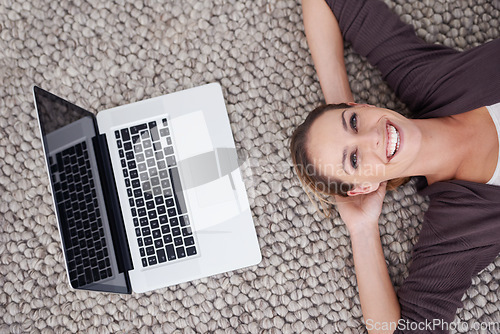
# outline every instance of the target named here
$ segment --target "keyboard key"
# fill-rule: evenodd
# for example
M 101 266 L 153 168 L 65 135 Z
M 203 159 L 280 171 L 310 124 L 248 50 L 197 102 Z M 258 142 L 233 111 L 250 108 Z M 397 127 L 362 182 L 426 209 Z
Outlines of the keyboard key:
M 168 189 L 163 189 L 163 194 L 165 198 L 172 196 L 173 193 L 171 188 L 166 188 Z
M 180 246 L 182 247 L 177 247 L 176 249 L 176 253 L 178 258 L 184 258 L 186 255 L 184 247 Z
M 153 141 L 158 141 L 160 139 L 158 131 L 158 128 L 156 126 L 156 122 L 154 122 L 155 124 L 152 128 L 150 125 L 150 130 L 151 136 Z
M 166 169 L 166 165 L 165 161 L 158 161 L 157 164 L 159 169 L 162 170 Z M 161 177 L 161 174 L 160 175 Z
M 157 186 L 153 188 L 153 192 L 152 195 L 157 196 L 162 194 L 162 188 L 159 186 Z M 152 196 L 151 199 L 153 198 Z
M 164 203 L 164 201 L 163 197 L 159 196 L 158 196 L 156 197 L 155 198 L 155 203 L 156 205 L 160 205 Z
M 166 162 L 168 166 L 168 167 L 172 167 L 176 166 L 176 161 L 174 156 L 169 156 L 166 158 Z
M 184 227 L 189 225 L 189 220 L 188 216 L 183 216 L 179 217 L 179 220 L 181 227 Z
M 168 136 L 170 133 L 168 128 L 162 128 L 164 129 L 160 129 L 160 135 L 163 137 Z
M 152 257 L 148 257 L 148 263 L 149 265 L 153 265 L 157 264 L 157 260 L 155 256 L 150 256 Z
M 130 136 L 129 131 L 127 128 L 121 130 L 121 134 L 123 141 L 127 141 L 130 140 Z
M 171 234 L 166 234 L 165 236 L 164 234 L 163 240 L 165 244 L 173 243 L 171 242 L 173 241 L 172 238 Z
M 192 232 L 190 227 L 187 227 L 182 229 L 182 234 L 184 237 L 192 235 Z
M 150 227 L 153 229 L 155 229 L 159 227 L 159 222 L 156 218 L 154 221 L 153 219 L 150 223 Z
M 172 146 L 169 146 L 164 148 L 164 152 L 165 156 L 168 156 L 174 154 L 174 151 Z
M 171 261 L 176 259 L 176 255 L 174 247 L 172 244 L 168 244 L 165 248 L 167 253 L 167 258 L 170 262 Z
M 157 151 L 156 153 L 155 151 L 155 157 L 157 161 L 160 161 L 164 159 L 164 156 L 162 152 L 161 151 Z
M 165 202 L 165 203 L 167 207 L 171 207 L 175 205 L 175 203 L 173 197 L 169 197 L 171 198 L 167 198 Z
M 160 178 L 163 179 L 167 178 L 168 176 L 169 175 L 167 170 L 160 170 L 159 175 Z
M 188 246 L 194 245 L 194 238 L 191 236 L 184 239 L 184 243 L 187 247 Z
M 147 227 L 143 227 L 142 230 L 142 235 L 145 236 L 151 235 L 151 231 L 149 227 L 150 226 L 145 226 Z M 147 242 L 146 245 L 148 245 Z
M 170 232 L 170 226 L 168 225 L 163 225 L 161 228 L 162 235 L 163 233 L 164 235 Z
M 154 243 L 156 248 L 158 249 L 159 248 L 163 247 L 163 243 L 162 239 L 156 239 Z
M 166 254 L 164 249 L 160 249 L 157 251 L 157 255 L 158 261 L 159 263 L 163 263 L 167 261 Z
M 190 247 L 186 248 L 187 257 L 188 256 L 192 256 L 197 254 L 197 252 L 195 247 Z
M 174 227 L 179 225 L 179 221 L 178 218 L 174 217 L 175 218 L 171 218 L 170 220 L 170 224 L 173 228 Z

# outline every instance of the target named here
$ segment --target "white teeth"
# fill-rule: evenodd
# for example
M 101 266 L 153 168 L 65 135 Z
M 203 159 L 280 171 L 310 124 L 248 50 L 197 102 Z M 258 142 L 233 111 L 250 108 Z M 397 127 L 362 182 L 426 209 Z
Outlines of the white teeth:
M 400 140 L 399 133 L 393 125 L 387 124 L 388 138 L 386 153 L 388 158 L 391 158 L 396 152 L 399 147 Z

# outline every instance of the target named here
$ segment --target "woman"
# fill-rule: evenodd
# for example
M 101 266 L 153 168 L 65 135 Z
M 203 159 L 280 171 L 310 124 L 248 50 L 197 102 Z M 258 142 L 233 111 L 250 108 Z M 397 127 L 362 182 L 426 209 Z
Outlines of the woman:
M 295 132 L 291 142 L 292 157 L 300 180 L 324 202 L 320 194 L 335 195 L 337 208 L 350 233 L 361 304 L 366 326 L 370 333 L 402 333 L 414 328 L 419 332 L 448 332 L 464 293 L 471 284 L 471 278 L 493 261 L 500 251 L 500 165 L 499 161 L 500 113 L 500 39 L 463 52 L 438 45 L 428 45 L 418 38 L 411 27 L 402 23 L 381 0 L 302 0 L 302 6 L 307 39 L 327 105 L 315 109 Z M 430 196 L 430 206 L 425 215 L 418 241 L 414 248 L 408 277 L 396 296 L 386 268 L 377 225 L 386 188 L 403 183 L 409 176 L 420 176 L 419 187 L 422 194 Z M 383 77 L 416 118 L 408 119 L 391 110 L 354 103 L 344 66 L 342 34 L 354 49 L 380 70 Z

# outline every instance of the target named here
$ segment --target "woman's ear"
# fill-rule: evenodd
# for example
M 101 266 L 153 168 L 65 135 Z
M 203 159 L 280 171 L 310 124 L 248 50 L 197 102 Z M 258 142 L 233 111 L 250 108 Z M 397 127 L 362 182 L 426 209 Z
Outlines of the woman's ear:
M 358 185 L 356 186 L 352 189 L 347 192 L 348 197 L 349 196 L 353 196 L 362 195 L 368 194 L 375 191 L 379 188 L 380 184 L 378 183 L 363 183 L 362 185 Z

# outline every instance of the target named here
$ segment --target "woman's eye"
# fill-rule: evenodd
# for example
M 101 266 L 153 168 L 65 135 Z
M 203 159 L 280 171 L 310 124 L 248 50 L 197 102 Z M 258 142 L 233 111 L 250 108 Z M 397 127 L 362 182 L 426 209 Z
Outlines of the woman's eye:
M 357 151 L 356 151 L 352 153 L 350 158 L 352 167 L 355 169 L 359 168 L 358 167 L 358 160 Z
M 355 113 L 351 116 L 350 121 L 350 125 L 352 129 L 356 132 L 358 131 L 357 124 L 357 114 Z

